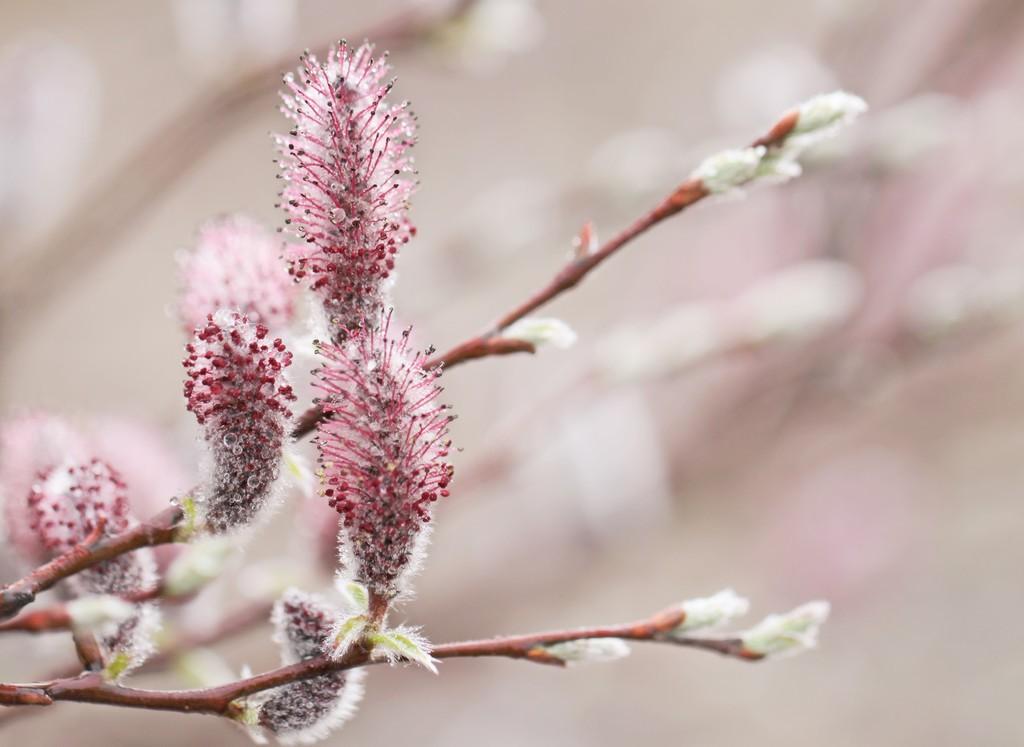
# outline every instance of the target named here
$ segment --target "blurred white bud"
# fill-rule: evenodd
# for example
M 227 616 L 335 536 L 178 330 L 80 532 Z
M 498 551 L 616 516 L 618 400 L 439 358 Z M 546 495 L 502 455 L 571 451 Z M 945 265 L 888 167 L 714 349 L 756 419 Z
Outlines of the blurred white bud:
M 555 318 L 526 317 L 512 324 L 500 333 L 503 338 L 527 342 L 537 347 L 549 344 L 557 348 L 566 349 L 572 346 L 577 340 L 577 335 L 567 323 Z
M 228 538 L 220 537 L 207 537 L 192 543 L 172 562 L 165 575 L 164 584 L 166 593 L 171 596 L 187 595 L 198 590 L 214 579 L 221 575 L 234 551 L 235 543 Z
M 836 91 L 831 93 L 818 95 L 800 105 L 798 109 L 798 119 L 790 135 L 805 135 L 813 133 L 824 133 L 831 134 L 839 127 L 850 122 L 867 110 L 868 106 L 862 98 L 844 91 Z
M 699 180 L 710 193 L 719 194 L 732 191 L 752 180 L 756 175 L 767 150 L 762 146 L 739 149 L 727 149 L 705 159 L 691 174 L 692 179 Z
M 92 632 L 102 638 L 115 635 L 119 626 L 133 616 L 136 611 L 136 605 L 118 597 L 109 595 L 91 595 L 69 601 L 65 606 L 73 628 Z
M 866 137 L 870 147 L 869 156 L 877 166 L 889 169 L 906 168 L 938 149 L 950 143 L 957 130 L 958 120 L 962 115 L 963 104 L 953 97 L 935 93 L 920 95 L 878 113 L 872 117 L 872 125 Z
M 743 344 L 759 344 L 798 341 L 814 338 L 825 330 L 847 319 L 861 300 L 862 284 L 858 273 L 848 264 L 832 260 L 813 260 L 803 262 L 773 274 L 759 281 L 732 302 L 729 309 L 733 325 L 733 333 Z
M 511 56 L 522 53 L 536 44 L 544 34 L 544 21 L 533 0 L 478 0 L 471 4 L 467 11 L 440 28 L 434 35 L 434 44 L 457 64 L 478 73 L 489 73 L 501 65 Z
M 194 687 L 208 688 L 234 681 L 238 676 L 221 656 L 208 648 L 195 648 L 174 658 L 174 670 L 185 682 Z
M 916 280 L 907 294 L 907 314 L 909 327 L 920 337 L 932 338 L 951 333 L 975 323 L 997 323 L 1014 319 L 1024 311 L 1024 275 L 1019 271 L 1008 269 L 997 272 L 984 272 L 979 268 L 963 262 L 933 269 Z
M 812 601 L 783 614 L 773 614 L 768 616 L 754 627 L 742 633 L 741 637 L 744 648 L 753 653 L 768 656 L 777 656 L 783 654 L 794 654 L 816 647 L 820 627 L 827 620 L 831 607 L 827 601 Z
M 746 614 L 749 609 L 749 602 L 746 598 L 738 596 L 731 588 L 721 591 L 709 597 L 689 599 L 682 603 L 681 607 L 685 614 L 685 620 L 672 632 L 679 633 L 687 633 L 697 630 L 712 630 L 728 624 L 733 620 Z
M 784 149 L 767 154 L 761 161 L 758 167 L 755 178 L 761 183 L 775 184 L 785 182 L 800 176 L 803 171 L 793 152 Z
M 721 349 L 723 341 L 718 313 L 712 305 L 695 303 L 680 305 L 652 323 L 617 330 L 601 343 L 599 350 L 602 368 L 611 379 L 630 380 L 670 374 L 687 369 L 717 354 Z
M 630 654 L 630 649 L 626 642 L 618 638 L 598 638 L 574 640 L 541 647 L 545 652 L 566 663 L 593 662 L 607 662 L 624 658 Z

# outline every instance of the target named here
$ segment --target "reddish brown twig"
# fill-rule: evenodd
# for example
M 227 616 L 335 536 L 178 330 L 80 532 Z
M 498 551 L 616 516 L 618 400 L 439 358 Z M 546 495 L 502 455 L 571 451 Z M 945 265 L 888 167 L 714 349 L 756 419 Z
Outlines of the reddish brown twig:
M 427 361 L 427 367 L 443 366 L 447 368 L 479 358 L 523 352 L 535 352 L 535 347 L 530 343 L 501 337 L 501 332 L 508 327 L 577 285 L 592 271 L 634 239 L 661 222 L 700 201 L 710 194 L 699 179 L 690 178 L 681 184 L 667 197 L 653 209 L 606 242 L 590 252 L 577 252 L 545 286 L 502 316 L 486 331 L 461 343 Z M 796 124 L 797 115 L 796 111 L 788 113 L 778 120 L 767 133 L 754 141 L 751 145 L 769 147 L 781 145 Z M 313 431 L 323 414 L 319 407 L 313 406 L 301 416 L 292 435 L 296 439 L 301 438 Z
M 0 280 L 0 320 L 8 318 L 16 308 L 23 320 L 26 307 L 40 304 L 81 271 L 88 263 L 109 250 L 145 215 L 145 207 L 163 195 L 242 121 L 252 105 L 273 94 L 280 82 L 280 74 L 294 64 L 295 56 L 290 54 L 285 58 L 274 60 L 233 79 L 218 84 L 196 97 L 148 138 L 110 174 L 88 192 L 43 243 L 7 268 Z M 351 37 L 364 38 L 394 49 L 426 37 L 434 29 L 468 11 L 476 0 L 441 0 L 433 5 L 412 3 Z
M 46 608 L 25 613 L 4 622 L 0 622 L 0 632 L 16 632 L 39 633 L 70 630 L 72 626 L 71 617 L 65 604 L 55 604 Z M 129 602 L 145 602 L 159 599 L 162 603 L 181 604 L 191 599 L 194 595 L 167 596 L 162 585 L 158 585 L 150 589 L 120 596 Z
M 339 660 L 320 657 L 285 666 L 225 685 L 203 689 L 172 691 L 142 690 L 111 684 L 95 673 L 41 683 L 18 685 L 0 685 L 0 705 L 49 705 L 58 701 L 74 701 L 144 709 L 237 716 L 241 708 L 238 700 L 252 694 L 331 671 L 337 671 L 379 663 L 362 648 L 356 647 Z M 603 638 L 615 638 L 666 643 L 712 651 L 748 661 L 763 658 L 746 650 L 739 639 L 674 638 L 669 635 L 686 617 L 678 607 L 657 614 L 649 619 L 625 624 L 438 645 L 431 652 L 435 659 L 478 657 L 504 657 L 546 664 L 561 664 L 565 663 L 547 651 L 546 646 L 569 641 Z
M 50 588 L 61 580 L 104 561 L 139 548 L 159 545 L 176 541 L 180 525 L 185 515 L 180 507 L 170 507 L 151 520 L 112 537 L 99 537 L 99 531 L 71 551 L 37 568 L 28 575 L 0 590 L 0 620 L 8 619 L 34 600 L 37 594 Z

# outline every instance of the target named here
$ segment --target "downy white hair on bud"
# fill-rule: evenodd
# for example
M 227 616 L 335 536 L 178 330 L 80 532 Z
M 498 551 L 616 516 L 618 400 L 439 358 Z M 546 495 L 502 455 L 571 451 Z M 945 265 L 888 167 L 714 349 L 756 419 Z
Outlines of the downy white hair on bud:
M 608 662 L 624 658 L 630 654 L 630 649 L 627 643 L 619 638 L 596 638 L 592 639 L 582 639 L 562 642 L 541 647 L 545 652 L 567 664 L 572 664 L 584 662 Z
M 569 325 L 557 318 L 546 318 L 526 317 L 510 325 L 500 333 L 503 338 L 527 342 L 537 347 L 548 345 L 562 349 L 566 349 L 572 346 L 577 340 L 577 335 Z
M 67 602 L 65 606 L 73 628 L 93 633 L 102 638 L 106 638 L 116 635 L 119 626 L 130 619 L 135 613 L 135 605 L 116 596 L 100 594 L 84 596 Z
M 234 552 L 236 545 L 234 541 L 224 537 L 203 537 L 188 546 L 172 563 L 165 574 L 164 585 L 165 593 L 171 596 L 181 596 L 193 593 L 221 575 Z
M 820 627 L 827 620 L 831 607 L 827 601 L 811 601 L 786 613 L 769 615 L 754 627 L 741 634 L 741 638 L 744 648 L 751 653 L 768 656 L 793 655 L 816 647 Z
M 683 602 L 680 606 L 686 615 L 683 621 L 672 633 L 688 633 L 698 630 L 707 631 L 717 629 L 746 614 L 749 609 L 749 602 L 746 598 L 738 596 L 730 587 L 708 597 L 690 599 Z
M 733 191 L 755 178 L 767 149 L 761 146 L 738 149 L 726 149 L 707 158 L 690 174 L 692 179 L 700 181 L 710 194 L 719 194 Z
M 840 90 L 816 96 L 801 104 L 797 110 L 797 120 L 790 136 L 799 136 L 813 133 L 817 134 L 831 135 L 838 128 L 852 121 L 865 112 L 868 107 L 865 101 L 858 96 Z

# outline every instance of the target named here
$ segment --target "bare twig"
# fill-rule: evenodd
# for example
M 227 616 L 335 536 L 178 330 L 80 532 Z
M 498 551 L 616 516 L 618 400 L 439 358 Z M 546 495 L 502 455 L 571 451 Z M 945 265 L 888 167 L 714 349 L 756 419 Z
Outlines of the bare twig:
M 0 685 L 0 705 L 49 705 L 58 701 L 75 701 L 144 709 L 210 714 L 232 717 L 240 715 L 241 705 L 236 701 L 252 694 L 333 671 L 337 671 L 379 663 L 364 648 L 355 647 L 336 661 L 326 656 L 310 659 L 217 687 L 190 690 L 162 691 L 136 689 L 108 683 L 100 675 L 93 673 L 41 683 L 18 685 Z M 540 663 L 561 665 L 565 662 L 549 652 L 547 646 L 570 641 L 605 638 L 614 638 L 665 643 L 708 650 L 750 662 L 763 657 L 746 650 L 739 639 L 676 638 L 669 633 L 685 619 L 685 612 L 675 607 L 640 621 L 624 624 L 446 644 L 434 647 L 431 653 L 435 659 L 478 657 L 504 657 Z

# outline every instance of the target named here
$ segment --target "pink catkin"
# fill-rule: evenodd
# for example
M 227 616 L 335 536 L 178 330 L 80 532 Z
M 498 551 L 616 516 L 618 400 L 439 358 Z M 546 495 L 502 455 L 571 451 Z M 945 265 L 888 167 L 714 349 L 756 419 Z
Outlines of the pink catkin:
M 293 358 L 280 339 L 269 339 L 267 328 L 233 312 L 218 312 L 196 330 L 193 341 L 186 347 L 187 353 L 184 363 L 187 373 L 184 389 L 189 409 L 205 429 L 205 439 L 212 456 L 211 473 L 197 496 L 207 529 L 213 533 L 220 534 L 251 524 L 269 500 L 277 477 L 291 419 L 290 405 L 296 398 L 284 375 Z
M 181 287 L 178 315 L 189 334 L 210 315 L 222 309 L 241 312 L 252 321 L 262 323 L 275 331 L 284 328 L 293 318 L 295 288 L 282 260 L 283 244 L 274 234 L 255 221 L 243 215 L 228 215 L 212 219 L 201 226 L 192 250 L 184 254 L 180 261 Z
M 414 143 L 415 121 L 406 101 L 395 105 L 387 99 L 393 83 L 384 81 L 390 72 L 386 55 L 374 58 L 372 46 L 365 44 L 354 50 L 344 42 L 331 49 L 324 63 L 307 52 L 302 57 L 298 76 L 286 75 L 282 111 L 294 123 L 290 133 L 276 137 L 284 186 L 280 201 L 287 215 L 286 222 L 306 244 L 290 254 L 290 273 L 309 286 L 322 300 L 333 340 L 340 344 L 355 330 L 378 321 L 387 302 L 387 286 L 399 247 L 415 233 L 408 220 L 408 199 L 415 185 L 409 176 L 413 169 L 409 150 Z
M 397 340 L 389 337 L 389 315 L 382 324 L 359 331 L 343 349 L 329 344 L 319 347 L 325 363 L 318 373 L 318 387 L 325 395 L 320 404 L 329 417 L 319 423 L 316 441 L 320 453 L 321 492 L 342 518 L 339 541 L 343 575 L 366 585 L 376 596 L 391 600 L 405 590 L 405 576 L 418 565 L 421 543 L 431 517 L 433 501 L 447 496 L 453 469 L 447 460 L 451 443 L 448 436 L 449 408 L 436 402 L 441 390 L 436 381 L 439 371 L 424 368 L 425 355 L 410 349 L 407 329 Z
M 31 514 L 31 525 L 49 556 L 55 557 L 73 549 L 98 531 L 104 536 L 111 536 L 124 531 L 134 524 L 129 507 L 125 485 L 119 474 L 104 462 L 94 459 L 86 463 L 55 468 L 42 475 L 31 490 L 28 501 Z M 64 582 L 74 595 L 105 594 L 125 595 L 148 591 L 156 584 L 155 565 L 151 550 L 144 548 L 131 553 L 119 556 L 82 571 Z M 136 613 L 100 640 L 106 663 L 114 653 L 126 656 L 126 669 L 141 663 L 149 651 L 148 629 L 156 613 L 147 605 L 136 605 Z
M 82 462 L 90 452 L 85 441 L 64 419 L 42 412 L 29 412 L 12 417 L 0 424 L 0 497 L 2 497 L 6 538 L 12 550 L 26 564 L 35 565 L 45 561 L 49 555 L 33 526 L 28 498 L 40 475 L 68 462 Z

